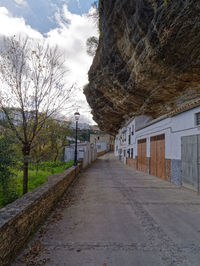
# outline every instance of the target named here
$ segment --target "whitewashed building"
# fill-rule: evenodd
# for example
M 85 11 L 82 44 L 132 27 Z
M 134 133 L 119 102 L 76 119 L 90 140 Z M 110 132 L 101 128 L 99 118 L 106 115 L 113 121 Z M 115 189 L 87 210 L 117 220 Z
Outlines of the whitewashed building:
M 182 106 L 167 114 L 156 119 L 146 116 L 142 116 L 136 117 L 130 120 L 120 129 L 118 134 L 115 139 L 115 155 L 126 164 L 137 169 L 148 173 L 169 181 L 177 185 L 182 185 L 196 191 L 200 191 L 200 99 L 190 102 Z
M 86 123 L 80 123 L 79 121 L 78 126 L 78 127 L 80 130 L 89 129 L 90 129 L 90 125 Z M 76 122 L 72 122 L 70 126 L 72 129 L 76 129 Z
M 18 125 L 22 124 L 22 119 L 23 121 L 21 113 L 17 108 L 11 108 L 9 109 L 8 110 L 9 116 L 12 120 L 13 124 Z M 1 109 L 0 111 L 0 120 L 3 121 L 1 120 L 6 120 L 6 116 L 4 112 Z M 28 118 L 29 113 L 30 112 L 25 112 L 25 114 Z
M 100 131 L 95 134 L 90 134 L 90 143 L 94 143 L 96 145 L 97 149 L 98 155 L 101 155 L 109 151 L 113 151 L 114 149 L 114 137 L 107 134 L 103 132 Z
M 97 158 L 97 150 L 95 145 L 88 142 L 77 143 L 77 160 L 82 160 L 83 162 L 83 168 L 84 168 Z M 74 160 L 75 150 L 75 144 L 71 144 L 71 145 L 65 147 L 64 160 L 65 161 L 69 161 Z

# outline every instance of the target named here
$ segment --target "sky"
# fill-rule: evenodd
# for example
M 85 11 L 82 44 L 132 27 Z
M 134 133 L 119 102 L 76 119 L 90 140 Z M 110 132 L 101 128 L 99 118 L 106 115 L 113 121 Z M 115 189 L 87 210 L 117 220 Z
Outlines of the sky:
M 69 84 L 76 84 L 78 89 L 74 99 L 75 111 L 78 109 L 81 115 L 80 120 L 82 122 L 94 123 L 91 116 L 89 107 L 82 91 L 84 86 L 88 83 L 88 78 L 87 74 L 92 62 L 93 58 L 86 53 L 86 40 L 92 36 L 98 36 L 98 32 L 96 24 L 88 14 L 92 12 L 92 8 L 91 7 L 95 0 L 0 0 L 0 35 L 11 36 L 21 34 L 25 34 L 37 40 L 40 39 L 44 39 L 52 45 L 57 45 L 62 51 L 66 59 L 66 65 L 68 70 L 67 77 Z

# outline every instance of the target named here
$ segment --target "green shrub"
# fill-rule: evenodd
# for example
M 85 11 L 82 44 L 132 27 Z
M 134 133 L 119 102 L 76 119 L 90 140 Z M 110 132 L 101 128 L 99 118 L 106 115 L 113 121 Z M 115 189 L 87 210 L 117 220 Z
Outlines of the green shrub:
M 62 162 L 56 161 L 54 162 L 41 162 L 36 165 L 37 164 L 30 164 L 29 170 L 29 174 L 28 189 L 29 192 L 45 183 L 47 179 L 47 175 L 48 176 L 52 174 L 61 173 L 65 171 L 65 170 L 73 165 L 73 161 L 67 162 Z M 12 182 L 12 186 L 9 182 L 9 191 L 3 194 L 2 194 L 0 190 L 0 207 L 5 206 L 5 205 L 14 201 L 22 195 L 23 173 L 23 171 L 18 171 L 18 174 L 13 176 Z M 13 183 L 14 185 L 14 190 L 13 187 Z
M 14 149 L 13 148 L 13 143 L 9 137 L 0 135 L 0 140 L 0 205 L 5 205 L 17 199 L 19 196 L 16 190 L 16 184 L 15 179 L 16 177 L 12 170 L 13 168 L 17 167 L 16 157 L 16 153 Z

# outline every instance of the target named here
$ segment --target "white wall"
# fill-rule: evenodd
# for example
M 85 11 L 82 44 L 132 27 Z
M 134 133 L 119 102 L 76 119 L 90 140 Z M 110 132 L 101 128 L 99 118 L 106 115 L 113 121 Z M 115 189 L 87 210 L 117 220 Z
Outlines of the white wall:
M 115 156 L 116 156 L 121 159 L 121 160 L 125 162 L 125 158 L 129 155 L 127 155 L 127 150 L 133 148 L 135 151 L 135 141 L 136 137 L 135 132 L 135 120 L 132 120 L 131 122 L 124 127 L 120 129 L 118 134 L 115 139 Z M 129 127 L 131 130 L 131 143 L 129 146 Z M 132 126 L 134 126 L 134 128 L 133 132 L 134 134 L 132 136 Z M 123 141 L 124 137 L 124 133 L 126 135 L 125 137 L 126 141 Z M 124 150 L 126 150 L 126 154 L 124 157 Z M 117 145 L 118 149 L 116 151 L 116 147 Z M 120 152 L 121 150 L 121 154 Z
M 195 108 L 182 113 L 172 117 L 164 119 L 140 130 L 135 132 L 135 134 L 131 138 L 131 143 L 132 144 L 128 145 L 128 138 L 129 128 L 135 123 L 135 119 L 129 124 L 127 126 L 127 140 L 125 144 L 121 145 L 119 140 L 121 132 L 120 130 L 118 136 L 117 134 L 118 140 L 115 141 L 115 146 L 118 145 L 118 150 L 121 148 L 126 150 L 132 148 L 134 149 L 134 159 L 137 154 L 137 141 L 140 139 L 147 138 L 147 152 L 146 156 L 150 158 L 150 137 L 162 134 L 165 134 L 165 158 L 174 159 L 181 159 L 181 137 L 186 136 L 200 134 L 200 126 L 196 126 L 195 121 L 195 113 L 200 112 L 200 106 Z M 115 150 L 115 155 L 118 156 L 118 154 Z
M 77 160 L 82 159 L 83 163 L 83 168 L 87 167 L 91 162 L 97 159 L 97 151 L 96 147 L 88 142 L 89 143 L 84 143 L 81 145 L 79 144 L 77 148 Z M 65 156 L 64 160 L 67 161 L 74 160 L 74 145 L 66 147 L 65 148 Z
M 85 158 L 84 157 L 84 153 L 88 151 L 90 146 L 89 142 L 87 143 L 78 143 L 77 148 L 77 160 Z M 68 146 L 65 147 L 65 155 L 64 160 L 67 161 L 74 160 L 75 150 L 74 152 L 75 146 L 73 143 L 72 145 Z
M 171 159 L 181 159 L 181 138 L 182 136 L 186 136 L 200 134 L 200 127 L 195 125 L 195 113 L 196 113 L 200 112 L 200 107 L 196 107 L 196 108 L 189 110 L 185 112 L 169 118 L 167 118 L 163 120 L 138 131 L 136 135 L 137 135 L 137 139 L 146 138 L 147 138 L 147 157 L 150 157 L 150 136 L 155 136 L 161 134 L 165 134 L 165 157 Z
M 108 149 L 108 143 L 102 142 L 96 142 L 97 152 L 107 151 Z
M 74 148 L 70 147 L 65 147 L 64 160 L 65 161 L 69 161 L 74 160 Z

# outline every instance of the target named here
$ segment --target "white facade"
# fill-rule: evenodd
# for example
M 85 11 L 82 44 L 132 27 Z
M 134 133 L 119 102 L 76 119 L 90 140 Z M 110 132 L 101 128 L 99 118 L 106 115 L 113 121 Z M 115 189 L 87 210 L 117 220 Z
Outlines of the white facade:
M 108 151 L 108 143 L 102 142 L 96 142 L 97 152 Z
M 96 160 L 97 156 L 97 150 L 94 144 L 90 144 L 89 142 L 85 142 L 83 143 L 78 143 L 77 148 L 77 160 L 82 160 L 83 162 L 83 168 L 87 167 L 92 161 Z M 65 148 L 65 152 L 64 159 L 65 161 L 69 161 L 74 160 L 75 150 L 75 144 L 71 144 L 70 146 L 66 146 Z
M 100 131 L 98 135 L 98 133 L 94 134 L 90 134 L 90 143 L 94 143 L 95 144 L 97 148 L 97 152 L 99 153 L 102 152 L 106 152 L 110 150 L 111 149 L 111 145 L 113 145 L 113 137 L 112 137 L 109 135 L 101 132 Z
M 119 156 L 120 148 L 123 152 L 126 151 L 126 157 L 128 157 L 127 151 L 133 147 L 133 158 L 137 157 L 137 141 L 140 139 L 147 138 L 147 152 L 146 156 L 150 158 L 150 137 L 162 134 L 165 134 L 165 157 L 172 159 L 181 159 L 181 137 L 200 134 L 200 126 L 196 124 L 196 114 L 200 112 L 200 106 L 192 109 L 176 115 L 171 117 L 160 118 L 149 122 L 142 126 L 137 126 L 137 118 L 133 119 L 126 126 L 119 130 L 119 132 L 115 139 L 115 155 Z M 128 141 L 130 137 L 130 142 Z M 135 130 L 137 127 L 137 131 Z M 134 128 L 134 130 L 131 129 Z
M 177 108 L 175 111 L 154 120 L 143 116 L 136 117 L 127 122 L 125 126 L 119 130 L 118 134 L 115 139 L 115 155 L 123 162 L 133 166 L 133 167 L 153 174 L 170 181 L 175 184 L 179 185 L 183 184 L 188 187 L 192 187 L 199 191 L 200 191 L 200 177 L 198 160 L 200 162 L 200 145 L 199 141 L 195 142 L 196 138 L 200 139 L 200 103 L 199 104 L 185 106 L 185 108 Z M 163 139 L 162 144 L 159 142 L 159 138 Z M 140 155 L 138 151 L 138 147 L 140 147 Z M 138 143 L 145 143 L 143 146 Z
M 77 146 L 77 160 L 82 159 L 83 159 L 84 155 L 84 152 L 87 152 L 89 149 L 89 143 L 87 142 L 83 142 L 85 143 L 78 143 Z M 65 154 L 64 159 L 65 161 L 69 161 L 74 160 L 75 150 L 75 144 L 71 144 L 71 145 L 65 147 Z
M 195 118 L 195 114 L 200 112 L 200 107 L 197 107 L 193 109 L 177 115 L 172 117 L 167 118 L 161 121 L 144 128 L 137 132 L 137 135 L 138 139 L 141 138 L 147 138 L 147 157 L 150 157 L 150 136 L 154 136 L 160 134 L 165 134 L 165 156 L 166 158 L 175 159 L 181 159 L 181 137 L 185 136 L 196 135 L 200 134 L 200 126 L 196 124 Z

